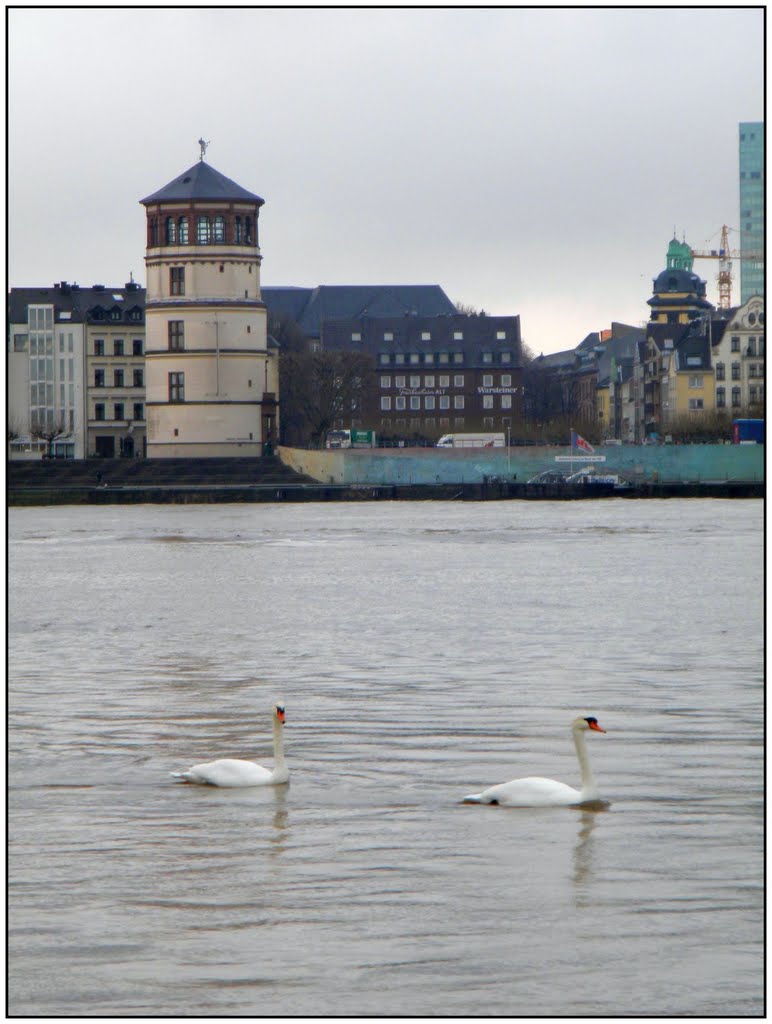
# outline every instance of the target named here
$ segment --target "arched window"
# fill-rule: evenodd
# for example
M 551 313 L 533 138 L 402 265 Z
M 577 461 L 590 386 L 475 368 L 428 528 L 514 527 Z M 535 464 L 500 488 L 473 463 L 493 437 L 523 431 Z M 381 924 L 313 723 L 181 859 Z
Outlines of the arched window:
M 211 240 L 211 232 L 210 221 L 207 216 L 199 216 L 197 220 L 197 244 L 209 244 Z
M 214 228 L 213 239 L 215 243 L 223 243 L 225 240 L 225 218 L 219 215 L 214 218 Z
M 178 218 L 178 238 L 179 244 L 188 244 L 189 237 L 188 234 L 188 221 L 187 217 L 182 216 Z
M 177 235 L 176 226 L 176 220 L 172 217 L 167 217 L 165 223 L 165 244 L 170 245 L 175 244 Z
M 248 245 L 252 244 L 252 221 L 250 217 L 245 217 L 245 237 L 244 242 Z
M 234 241 L 237 245 L 242 243 L 242 220 L 240 216 L 236 216 L 234 223 Z

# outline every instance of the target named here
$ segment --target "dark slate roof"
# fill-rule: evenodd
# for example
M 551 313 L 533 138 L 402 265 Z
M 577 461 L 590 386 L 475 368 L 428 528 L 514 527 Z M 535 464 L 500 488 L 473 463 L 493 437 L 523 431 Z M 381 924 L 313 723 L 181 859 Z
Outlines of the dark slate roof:
M 573 367 L 576 358 L 574 348 L 553 353 L 541 354 L 535 358 L 534 363 L 540 367 L 552 369 Z
M 686 371 L 690 369 L 707 369 L 711 367 L 710 354 L 710 345 L 707 335 L 688 334 L 676 347 L 677 370 Z
M 81 323 L 87 318 L 90 311 L 99 307 L 106 313 L 117 308 L 122 313 L 119 322 L 137 323 L 126 316 L 130 311 L 138 309 L 143 313 L 139 323 L 144 321 L 146 290 L 133 282 L 114 287 L 99 285 L 87 287 L 62 282 L 48 288 L 28 287 L 11 288 L 8 297 L 8 322 L 15 324 L 27 323 L 27 307 L 32 304 L 53 305 L 55 321 L 59 322 L 62 313 L 69 314 L 63 322 Z M 106 323 L 111 322 L 107 316 Z
M 514 369 L 521 367 L 520 321 L 518 316 L 481 316 L 456 313 L 436 316 L 363 316 L 351 318 L 324 320 L 322 336 L 324 350 L 362 351 L 375 356 L 382 352 L 397 353 L 445 353 L 464 352 L 467 363 L 482 363 L 482 352 L 498 353 L 507 352 L 513 357 L 507 365 Z M 352 340 L 352 332 L 360 333 L 360 341 Z M 454 339 L 455 332 L 462 333 L 463 339 Z M 388 341 L 383 337 L 387 332 L 393 335 Z M 439 363 L 436 368 L 443 373 L 442 368 Z M 425 333 L 430 334 L 429 338 L 421 337 Z
M 244 200 L 263 205 L 264 201 L 261 197 L 245 189 L 203 161 L 199 161 L 186 171 L 159 190 L 141 200 L 140 203 L 147 205 L 153 203 L 171 201 L 206 200 L 216 201 L 229 200 Z
M 262 298 L 271 313 L 290 317 L 296 321 L 307 337 L 320 338 L 322 323 L 330 319 L 351 319 L 364 316 L 380 317 L 425 316 L 437 316 L 455 314 L 457 310 L 439 285 L 324 285 L 311 289 L 279 287 L 262 287 L 261 292 Z

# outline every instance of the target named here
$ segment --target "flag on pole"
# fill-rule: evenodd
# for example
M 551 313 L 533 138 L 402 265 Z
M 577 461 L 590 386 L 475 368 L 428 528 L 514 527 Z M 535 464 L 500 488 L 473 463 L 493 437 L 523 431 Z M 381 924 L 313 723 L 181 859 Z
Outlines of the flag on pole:
M 585 439 L 573 430 L 571 432 L 571 445 L 572 449 L 579 449 L 589 454 L 594 453 L 594 447 Z

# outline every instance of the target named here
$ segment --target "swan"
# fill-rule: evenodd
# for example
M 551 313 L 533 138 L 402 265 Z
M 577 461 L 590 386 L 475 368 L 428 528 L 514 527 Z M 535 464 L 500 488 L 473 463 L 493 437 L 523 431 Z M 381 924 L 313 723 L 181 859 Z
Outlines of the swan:
M 492 786 L 479 793 L 466 796 L 462 802 L 494 804 L 522 807 L 561 806 L 577 805 L 598 799 L 598 790 L 592 774 L 585 742 L 585 734 L 591 731 L 606 733 L 594 716 L 575 718 L 571 727 L 581 772 L 582 789 L 578 790 L 558 781 L 539 777 L 527 777 Z
M 279 703 L 273 707 L 273 733 L 274 767 L 272 771 L 260 765 L 248 761 L 236 759 L 223 759 L 195 765 L 184 772 L 171 772 L 172 776 L 181 782 L 226 787 L 247 787 L 283 784 L 289 782 L 289 773 L 284 760 L 283 745 L 283 727 L 285 720 L 285 706 Z

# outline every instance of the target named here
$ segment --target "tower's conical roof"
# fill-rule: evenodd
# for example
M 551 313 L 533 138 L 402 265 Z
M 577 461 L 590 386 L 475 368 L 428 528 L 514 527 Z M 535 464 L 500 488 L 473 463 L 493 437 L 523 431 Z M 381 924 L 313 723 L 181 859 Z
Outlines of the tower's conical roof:
M 261 206 L 265 202 L 261 197 L 247 190 L 206 163 L 201 159 L 185 172 L 154 193 L 140 200 L 143 205 L 162 202 L 204 200 L 220 201 L 225 200 L 240 200 L 254 202 Z

